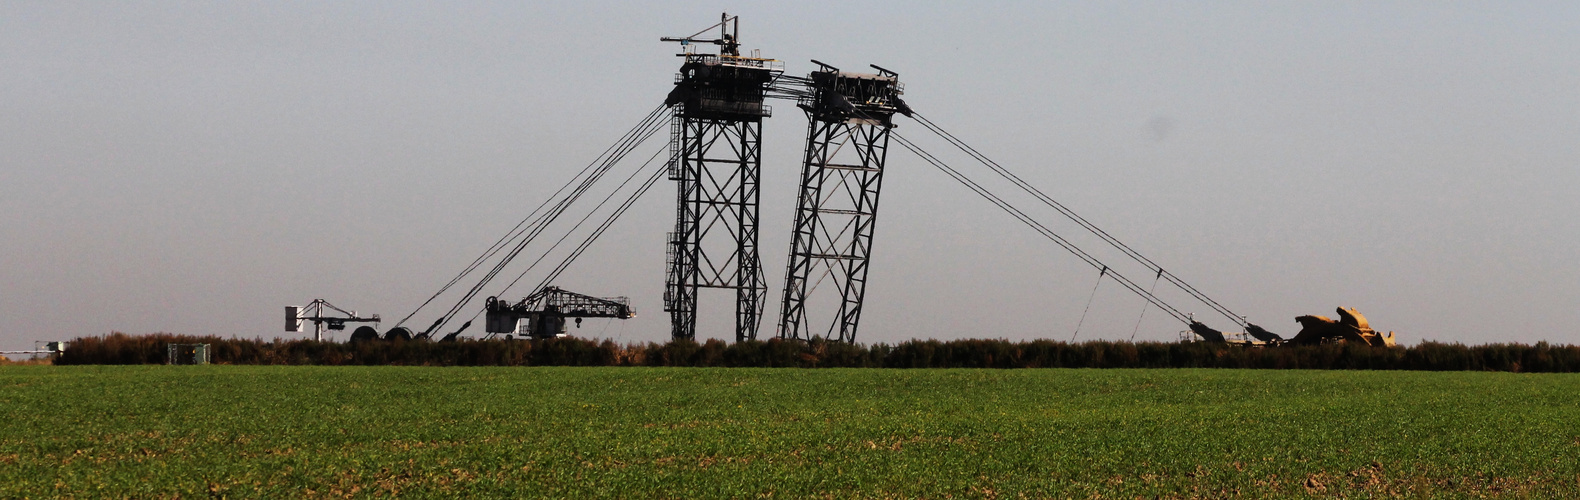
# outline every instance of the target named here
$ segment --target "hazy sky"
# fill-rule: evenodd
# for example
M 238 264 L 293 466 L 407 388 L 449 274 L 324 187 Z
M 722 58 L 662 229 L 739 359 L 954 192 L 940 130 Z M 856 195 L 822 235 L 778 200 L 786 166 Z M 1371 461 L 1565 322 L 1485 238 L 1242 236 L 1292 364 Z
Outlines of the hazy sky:
M 0 348 L 114 331 L 284 337 L 281 306 L 322 299 L 389 319 L 405 315 L 664 98 L 677 68 L 676 48 L 658 37 L 691 34 L 727 11 L 740 15 L 744 46 L 785 61 L 790 75 L 812 70 L 811 58 L 852 69 L 874 63 L 900 72 L 911 105 L 1230 308 L 1275 331 L 1292 335 L 1295 316 L 1354 306 L 1404 341 L 1580 341 L 1580 3 L 1424 2 L 946 3 L 626 3 L 160 2 L 3 2 L 0 13 Z M 978 337 L 1069 339 L 1098 273 L 898 148 L 885 181 L 860 341 Z M 572 334 L 658 342 L 669 334 L 662 303 L 665 232 L 673 227 L 674 184 L 663 180 L 558 282 L 569 290 L 631 296 L 640 316 L 625 323 L 594 319 Z M 774 334 L 806 118 L 787 102 L 765 123 L 761 242 L 770 291 L 763 337 Z M 1111 282 L 1101 284 L 1080 338 L 1129 338 L 1143 304 Z M 723 292 L 703 294 L 701 337 L 731 337 L 732 297 Z M 898 130 L 984 182 L 991 174 L 903 119 Z M 1182 326 L 1153 310 L 1136 338 L 1173 341 Z M 1228 321 L 1160 289 L 1160 295 L 1222 328 Z M 662 147 L 657 140 L 638 149 L 643 158 Z M 1146 285 L 1151 275 L 1124 271 Z

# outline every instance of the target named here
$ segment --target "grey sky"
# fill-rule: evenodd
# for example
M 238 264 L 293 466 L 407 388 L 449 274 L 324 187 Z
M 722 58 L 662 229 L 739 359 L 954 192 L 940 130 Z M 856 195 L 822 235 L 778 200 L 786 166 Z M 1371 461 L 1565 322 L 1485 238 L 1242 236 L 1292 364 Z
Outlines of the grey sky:
M 679 63 L 660 36 L 690 34 L 726 11 L 741 15 L 744 47 L 786 61 L 791 75 L 812 70 L 811 57 L 850 69 L 875 63 L 900 72 L 914 107 L 1237 312 L 1277 332 L 1294 333 L 1293 316 L 1354 306 L 1403 340 L 1580 342 L 1580 196 L 1580 7 L 1573 3 L 1015 3 L 992 6 L 912 3 L 733 4 L 278 2 L 150 3 L 2 2 L 0 11 L 0 348 L 112 331 L 281 336 L 280 307 L 320 298 L 388 318 L 403 316 L 662 99 Z M 934 337 L 1069 338 L 1098 274 L 913 157 L 896 150 L 885 182 L 861 341 Z M 623 323 L 589 322 L 574 334 L 663 341 L 669 327 L 661 305 L 664 233 L 673 225 L 673 183 L 663 181 L 559 282 L 572 290 L 633 297 L 640 317 Z M 777 312 L 805 118 L 785 102 L 765 126 L 762 238 L 771 323 Z M 1142 303 L 1105 282 L 1082 330 L 1082 338 L 1129 338 Z M 725 294 L 705 294 L 700 336 L 726 337 L 732 308 Z M 989 174 L 903 119 L 899 130 L 984 181 Z M 1152 311 L 1137 338 L 1171 341 L 1181 326 Z M 1223 327 L 1204 307 L 1178 300 L 1180 307 Z

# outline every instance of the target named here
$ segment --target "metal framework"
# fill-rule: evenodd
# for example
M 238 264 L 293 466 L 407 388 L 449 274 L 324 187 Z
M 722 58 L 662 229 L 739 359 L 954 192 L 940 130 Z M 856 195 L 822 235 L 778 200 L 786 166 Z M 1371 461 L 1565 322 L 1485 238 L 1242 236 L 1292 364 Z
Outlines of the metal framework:
M 893 114 L 910 112 L 898 96 L 904 91 L 895 73 L 875 67 L 880 74 L 848 73 L 818 62 L 822 69 L 808 75 L 812 93 L 797 102 L 810 119 L 778 333 L 778 337 L 808 340 L 817 337 L 846 342 L 854 342 L 862 309 L 878 203 Z M 808 309 L 816 290 L 823 287 L 839 297 L 827 329 L 818 332 Z
M 490 297 L 486 311 L 490 313 L 504 313 L 517 314 L 540 311 L 555 311 L 570 317 L 595 317 L 628 319 L 635 316 L 635 312 L 630 307 L 628 297 L 596 297 L 569 291 L 557 287 L 549 286 L 513 304 Z M 498 329 L 491 322 L 489 332 L 506 333 L 512 330 Z M 496 318 L 490 317 L 491 321 Z
M 381 319 L 379 315 L 375 314 L 369 317 L 361 317 L 354 311 L 349 311 L 335 306 L 322 299 L 315 299 L 305 307 L 285 306 L 286 322 L 285 332 L 297 332 L 302 331 L 303 321 L 312 321 L 314 328 L 314 341 L 323 341 L 322 331 L 326 328 L 333 331 L 344 330 L 347 323 L 360 322 L 380 323 Z M 337 312 L 345 316 L 336 316 L 330 315 Z
M 532 338 L 551 338 L 565 333 L 565 318 L 575 318 L 579 326 L 581 318 L 605 318 L 628 319 L 635 316 L 627 297 L 595 297 L 548 286 L 515 303 L 500 300 L 496 297 L 489 297 L 486 302 L 486 330 L 491 338 L 496 334 L 517 332 L 520 320 L 525 319 L 529 322 L 525 334 Z
M 695 335 L 698 292 L 699 288 L 723 288 L 736 290 L 736 341 L 755 339 L 764 289 L 758 249 L 758 220 L 761 123 L 676 117 L 676 143 L 680 152 L 671 178 L 678 181 L 676 230 L 670 234 L 669 263 L 670 267 L 665 308 L 671 312 L 673 338 L 692 339 Z
M 736 37 L 726 31 L 717 42 L 723 47 L 718 55 L 687 52 L 676 85 L 666 102 L 677 109 L 673 120 L 669 177 L 677 182 L 677 216 L 675 230 L 669 235 L 665 310 L 671 313 L 673 339 L 695 339 L 698 293 L 704 287 L 736 290 L 735 341 L 755 340 L 765 291 L 758 249 L 758 216 L 761 151 L 761 120 L 771 115 L 771 108 L 763 103 L 766 90 L 782 71 L 782 64 L 776 60 L 738 56 Z M 670 40 L 697 42 L 694 37 Z M 720 22 L 721 30 L 728 28 L 729 22 Z

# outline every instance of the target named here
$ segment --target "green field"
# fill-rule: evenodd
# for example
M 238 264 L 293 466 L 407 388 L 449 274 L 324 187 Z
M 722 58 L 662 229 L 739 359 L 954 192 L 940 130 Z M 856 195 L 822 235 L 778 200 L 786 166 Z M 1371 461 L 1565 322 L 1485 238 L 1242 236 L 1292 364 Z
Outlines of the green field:
M 1 366 L 0 497 L 333 496 L 672 497 L 927 497 L 931 498 L 1381 496 L 1580 498 L 1580 375 L 1438 372 L 1187 370 L 983 370 L 166 366 L 95 367 Z

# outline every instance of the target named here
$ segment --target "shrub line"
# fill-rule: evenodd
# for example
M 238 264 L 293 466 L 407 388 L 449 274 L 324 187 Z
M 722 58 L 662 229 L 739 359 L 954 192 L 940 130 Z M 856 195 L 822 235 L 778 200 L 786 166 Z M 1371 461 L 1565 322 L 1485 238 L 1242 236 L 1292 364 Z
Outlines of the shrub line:
M 1253 348 L 1203 343 L 1121 342 L 1096 340 L 1073 343 L 1049 340 L 1011 341 L 1001 339 L 913 340 L 893 344 L 864 345 L 814 340 L 809 342 L 777 339 L 728 343 L 716 340 L 621 344 L 568 337 L 537 341 L 507 340 L 468 340 L 444 343 L 420 341 L 340 343 L 276 339 L 272 341 L 168 334 L 131 335 L 119 333 L 73 339 L 54 363 L 60 365 L 101 364 L 165 364 L 168 344 L 209 344 L 211 362 L 218 364 L 267 365 L 550 366 L 620 366 L 874 368 L 1213 368 L 1560 372 L 1580 372 L 1580 346 L 1540 344 L 1496 344 L 1474 345 L 1428 342 L 1408 347 L 1377 347 L 1355 344 Z

